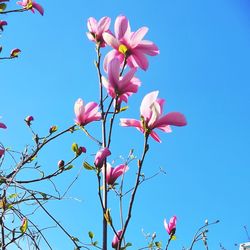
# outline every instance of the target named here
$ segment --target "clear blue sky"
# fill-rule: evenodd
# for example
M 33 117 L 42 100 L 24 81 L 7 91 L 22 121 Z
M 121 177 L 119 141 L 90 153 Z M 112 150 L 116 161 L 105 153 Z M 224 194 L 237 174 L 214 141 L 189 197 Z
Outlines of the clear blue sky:
M 146 38 L 155 42 L 160 50 L 160 55 L 150 58 L 150 65 L 147 73 L 140 71 L 138 75 L 143 83 L 139 92 L 130 99 L 129 110 L 119 117 L 139 117 L 139 105 L 144 95 L 153 90 L 160 90 L 160 96 L 167 99 L 166 111 L 180 111 L 187 116 L 188 126 L 181 128 L 173 128 L 173 134 L 161 134 L 162 145 L 150 140 L 150 151 L 145 164 L 144 172 L 148 177 L 158 171 L 159 167 L 163 167 L 168 174 L 156 177 L 141 186 L 133 213 L 133 221 L 129 228 L 128 239 L 135 244 L 132 250 L 144 245 L 144 239 L 141 233 L 142 228 L 148 232 L 156 231 L 159 239 L 166 243 L 168 236 L 163 227 L 163 219 L 174 215 L 178 216 L 177 239 L 169 249 L 179 249 L 190 244 L 194 232 L 206 219 L 210 221 L 220 219 L 220 224 L 213 226 L 209 233 L 209 241 L 210 249 L 219 249 L 219 241 L 229 250 L 236 249 L 233 244 L 247 241 L 243 226 L 247 225 L 250 231 L 250 212 L 249 193 L 250 159 L 249 155 L 250 143 L 250 86 L 249 62 L 250 54 L 250 3 L 246 0 L 201 0 L 119 1 L 112 0 L 102 1 L 85 1 L 79 0 L 63 2 L 58 0 L 49 1 L 39 0 L 45 10 L 44 18 L 38 14 L 22 13 L 5 16 L 9 24 L 2 35 L 1 42 L 6 53 L 14 47 L 19 47 L 22 51 L 21 57 L 16 60 L 0 62 L 1 84 L 0 113 L 8 127 L 8 131 L 0 131 L 1 142 L 20 150 L 27 144 L 31 144 L 30 135 L 23 122 L 24 117 L 31 114 L 35 117 L 34 128 L 44 133 L 53 123 L 63 129 L 74 122 L 73 104 L 79 96 L 87 101 L 98 101 L 96 72 L 93 63 L 95 56 L 94 46 L 86 37 L 86 22 L 90 15 L 98 19 L 109 15 L 112 19 L 112 29 L 116 16 L 123 14 L 129 18 L 132 29 L 135 30 L 142 26 L 149 26 L 149 31 Z M 67 196 L 78 198 L 81 202 L 71 199 L 60 202 L 53 202 L 47 207 L 74 235 L 86 241 L 89 229 L 95 232 L 101 242 L 100 225 L 100 209 L 96 193 L 94 174 L 83 171 L 78 181 Z M 71 136 L 67 136 L 41 153 L 40 161 L 46 171 L 56 168 L 58 159 L 69 159 L 71 143 L 75 141 L 89 148 L 87 159 L 91 161 L 91 154 L 97 150 L 82 133 L 78 133 Z M 118 138 L 114 140 L 111 160 L 117 160 L 121 154 L 125 157 L 130 148 L 135 148 L 135 154 L 140 155 L 142 135 L 134 129 L 116 127 L 115 134 Z M 70 249 L 70 243 L 62 240 L 61 234 L 52 229 L 48 233 L 53 234 L 55 250 L 63 249 Z M 72 180 L 81 167 L 82 160 L 76 162 L 76 168 L 62 177 L 57 183 L 62 188 Z M 127 174 L 131 180 L 128 184 L 132 185 L 133 171 Z M 96 127 L 90 125 L 89 129 L 97 133 Z M 46 191 L 53 187 L 42 186 Z M 197 245 L 196 249 L 202 249 L 202 245 Z M 117 211 L 115 205 L 111 211 Z

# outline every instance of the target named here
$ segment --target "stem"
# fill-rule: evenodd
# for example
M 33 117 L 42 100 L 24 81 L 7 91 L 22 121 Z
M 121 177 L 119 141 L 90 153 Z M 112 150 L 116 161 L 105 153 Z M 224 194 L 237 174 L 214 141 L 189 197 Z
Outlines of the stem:
M 171 235 L 170 238 L 168 240 L 165 250 L 167 250 L 169 245 L 171 241 L 171 237 L 172 239 Z
M 121 244 L 129 223 L 132 215 L 132 210 L 135 199 L 135 197 L 138 187 L 140 183 L 140 180 L 143 163 L 145 159 L 146 154 L 149 148 L 148 143 L 148 138 L 149 134 L 145 132 L 144 137 L 144 143 L 143 152 L 140 160 L 138 160 L 138 171 L 136 180 L 135 184 L 131 197 L 128 210 L 128 214 L 124 224 L 123 231 L 120 237 L 120 239 L 117 250 L 120 250 L 121 248 Z

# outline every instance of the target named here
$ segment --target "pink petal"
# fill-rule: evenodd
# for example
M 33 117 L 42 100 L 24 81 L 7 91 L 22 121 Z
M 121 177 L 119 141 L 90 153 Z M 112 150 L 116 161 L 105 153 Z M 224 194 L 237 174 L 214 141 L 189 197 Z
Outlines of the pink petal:
M 117 178 L 127 171 L 129 170 L 127 169 L 129 169 L 127 165 L 122 164 L 117 166 L 113 169 L 112 176 L 113 182 L 115 182 Z
M 93 33 L 97 33 L 97 20 L 95 18 L 91 17 L 89 19 L 88 17 L 87 26 L 89 31 Z
M 114 35 L 107 32 L 104 32 L 103 34 L 103 38 L 107 45 L 108 45 L 118 50 L 120 43 L 114 36 Z
M 136 62 L 139 66 L 139 67 L 145 71 L 147 70 L 149 62 L 148 64 L 148 60 L 144 54 L 137 50 L 138 51 L 133 51 L 133 54 L 129 57 L 133 57 Z
M 114 57 L 118 57 L 121 63 L 122 59 L 121 59 L 117 56 L 122 55 L 116 50 L 111 50 L 111 51 L 107 53 L 104 59 L 103 66 L 105 72 L 107 72 L 108 68 L 108 65 L 110 62 Z
M 149 135 L 155 140 L 160 143 L 161 143 L 161 142 L 160 138 L 156 132 L 152 131 L 151 131 Z
M 44 15 L 44 11 L 43 7 L 39 4 L 33 1 L 32 2 L 32 7 L 38 11 L 41 15 Z
M 143 129 L 140 121 L 139 120 L 131 119 L 121 118 L 120 120 L 120 124 L 121 126 L 130 127 L 134 127 L 138 128 Z
M 113 239 L 112 242 L 112 248 L 115 248 L 116 249 L 118 245 L 120 238 L 123 232 L 124 231 L 120 230 L 116 233 L 118 234 L 115 234 Z
M 117 88 L 119 80 L 120 68 L 120 63 L 118 58 L 114 58 L 109 62 L 108 67 L 108 75 L 109 83 L 115 88 Z
M 168 233 L 169 235 L 170 233 L 169 227 L 166 220 L 166 219 L 164 219 L 164 226 L 166 230 Z
M 122 76 L 122 80 L 121 78 L 119 85 L 120 83 L 120 87 L 124 88 L 127 84 L 129 82 L 130 82 L 134 75 L 137 70 L 136 68 L 132 68 L 126 75 L 125 74 L 123 78 Z
M 139 29 L 131 35 L 131 38 L 130 45 L 133 49 L 134 48 L 139 44 L 148 31 L 148 28 L 146 27 L 142 27 Z
M 157 46 L 152 42 L 150 41 L 144 40 L 140 42 L 135 49 L 136 52 L 138 50 L 143 53 L 151 56 L 155 56 L 155 55 L 159 54 L 159 50 Z
M 103 32 L 108 30 L 110 25 L 111 19 L 108 17 L 104 17 L 100 19 L 98 23 L 97 30 L 98 34 L 102 34 Z
M 156 101 L 159 93 L 159 91 L 155 91 L 151 92 L 146 95 L 145 96 L 142 101 L 140 108 L 140 112 L 141 116 L 142 116 L 146 119 L 150 117 L 151 113 L 149 108 L 150 108 L 152 104 Z
M 90 102 L 85 105 L 85 123 L 88 123 L 92 121 L 96 121 L 101 119 L 101 114 L 102 113 L 98 112 L 98 104 L 94 102 Z
M 187 123 L 186 119 L 184 115 L 178 112 L 171 112 L 164 116 L 159 119 L 154 125 L 155 127 L 159 127 L 163 125 L 170 125 L 179 126 L 183 126 L 187 125 Z
M 118 40 L 120 40 L 125 36 L 127 32 L 131 32 L 130 31 L 129 23 L 126 17 L 124 16 L 118 16 L 115 21 L 115 36 L 116 36 Z

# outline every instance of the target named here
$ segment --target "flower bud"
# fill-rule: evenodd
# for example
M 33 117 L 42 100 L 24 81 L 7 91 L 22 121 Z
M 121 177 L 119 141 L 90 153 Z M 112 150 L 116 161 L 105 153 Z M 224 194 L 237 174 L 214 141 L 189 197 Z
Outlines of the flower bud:
M 29 126 L 31 126 L 31 122 L 34 120 L 33 116 L 27 116 L 25 119 L 26 124 Z
M 58 164 L 59 169 L 63 169 L 65 164 L 65 163 L 63 160 L 59 160 L 57 166 Z

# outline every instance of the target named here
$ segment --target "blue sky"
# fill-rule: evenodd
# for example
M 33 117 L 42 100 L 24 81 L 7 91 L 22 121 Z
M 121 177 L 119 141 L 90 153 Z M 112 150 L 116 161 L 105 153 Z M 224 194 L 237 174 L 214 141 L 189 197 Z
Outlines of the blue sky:
M 62 129 L 73 124 L 74 120 L 73 106 L 76 99 L 80 97 L 87 101 L 98 101 L 96 70 L 93 64 L 95 57 L 94 45 L 86 38 L 86 22 L 90 15 L 98 19 L 109 15 L 112 19 L 112 30 L 116 16 L 123 14 L 127 16 L 134 31 L 142 26 L 150 27 L 146 39 L 154 41 L 160 49 L 160 56 L 149 58 L 150 64 L 147 73 L 140 71 L 137 76 L 143 81 L 139 93 L 130 99 L 129 110 L 119 116 L 138 118 L 140 102 L 145 94 L 154 90 L 160 90 L 160 96 L 166 99 L 166 111 L 180 111 L 187 116 L 188 126 L 181 128 L 173 128 L 173 134 L 161 134 L 162 144 L 150 141 L 150 151 L 147 157 L 144 170 L 145 176 L 151 176 L 162 166 L 168 174 L 158 176 L 141 186 L 133 212 L 133 220 L 129 228 L 128 239 L 138 248 L 144 246 L 145 242 L 141 233 L 142 228 L 148 232 L 156 231 L 161 241 L 167 242 L 167 234 L 163 227 L 163 219 L 174 215 L 178 216 L 177 239 L 169 249 L 179 249 L 190 244 L 194 232 L 206 219 L 210 221 L 220 219 L 220 223 L 212 227 L 209 232 L 209 244 L 211 249 L 219 249 L 220 241 L 228 250 L 235 249 L 234 244 L 248 240 L 242 226 L 250 226 L 249 182 L 250 170 L 249 150 L 250 146 L 250 111 L 249 63 L 250 53 L 250 3 L 246 0 L 187 0 L 172 1 L 168 0 L 138 2 L 134 1 L 87 1 L 75 0 L 73 4 L 57 0 L 49 1 L 39 0 L 46 10 L 43 18 L 39 14 L 25 13 L 10 15 L 4 17 L 9 23 L 1 37 L 1 43 L 4 49 L 2 53 L 6 53 L 16 46 L 23 50 L 20 59 L 0 62 L 1 84 L 0 113 L 8 127 L 8 131 L 0 131 L 1 142 L 20 151 L 27 144 L 31 144 L 31 137 L 23 122 L 24 117 L 31 114 L 35 117 L 34 128 L 42 133 L 46 132 L 51 125 L 56 124 Z M 94 231 L 100 242 L 100 209 L 97 197 L 94 175 L 84 170 L 67 197 L 77 197 L 81 202 L 71 199 L 59 202 L 52 202 L 48 207 L 59 220 L 79 238 L 86 241 L 88 229 Z M 71 158 L 70 146 L 75 141 L 88 147 L 87 160 L 91 160 L 98 147 L 89 143 L 88 139 L 81 132 L 70 136 L 66 136 L 43 151 L 39 160 L 45 170 L 49 172 L 55 168 L 58 160 Z M 111 159 L 118 162 L 120 154 L 125 157 L 130 148 L 135 148 L 135 154 L 139 156 L 141 151 L 142 136 L 137 130 L 121 128 L 116 126 Z M 58 184 L 62 189 L 72 180 L 81 167 L 82 160 L 78 160 L 74 169 L 58 180 Z M 61 234 L 52 229 L 55 250 L 63 244 L 70 247 L 69 242 L 61 240 Z M 133 165 L 128 176 L 128 186 L 133 184 Z M 98 126 L 90 125 L 89 130 L 98 135 Z M 116 211 L 115 196 L 111 196 L 112 211 Z M 197 245 L 196 249 L 202 249 L 203 245 Z M 46 190 L 52 187 L 41 186 Z

